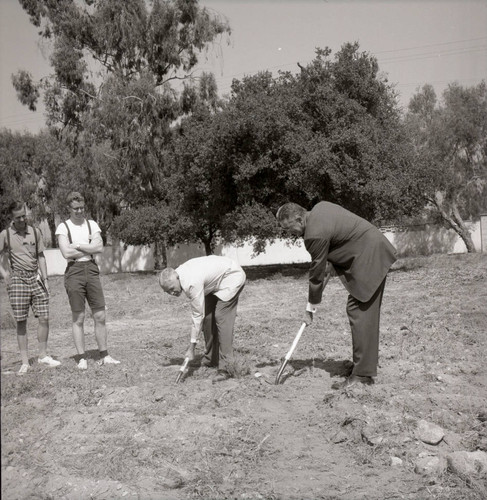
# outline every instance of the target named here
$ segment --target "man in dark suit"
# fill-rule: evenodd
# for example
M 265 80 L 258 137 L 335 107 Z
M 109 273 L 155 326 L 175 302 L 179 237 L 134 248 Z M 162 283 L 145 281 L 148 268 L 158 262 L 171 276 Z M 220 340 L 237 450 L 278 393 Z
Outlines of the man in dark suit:
M 379 329 L 380 311 L 386 278 L 389 269 L 396 259 L 394 247 L 376 227 L 364 219 L 335 204 L 327 202 L 320 202 L 309 211 L 294 203 L 287 203 L 278 210 L 276 217 L 281 227 L 286 231 L 296 236 L 303 236 L 306 249 L 310 253 L 312 260 L 309 272 L 309 293 L 305 316 L 306 325 L 311 324 L 317 305 L 321 302 L 325 277 L 328 272 L 327 261 L 331 263 L 349 294 L 346 311 L 350 322 L 353 346 L 353 370 L 342 386 L 350 386 L 358 383 L 372 384 L 377 373 L 379 342 Z

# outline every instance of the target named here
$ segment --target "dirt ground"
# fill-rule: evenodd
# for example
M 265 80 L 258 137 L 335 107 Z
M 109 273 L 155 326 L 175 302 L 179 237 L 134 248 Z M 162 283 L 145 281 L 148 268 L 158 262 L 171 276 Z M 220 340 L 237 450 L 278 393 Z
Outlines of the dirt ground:
M 29 336 L 32 367 L 25 376 L 16 375 L 20 365 L 15 333 L 4 286 L 1 282 L 1 379 L 2 499 L 190 499 L 482 499 L 487 497 L 486 474 L 461 475 L 446 466 L 448 454 L 457 451 L 487 451 L 487 381 L 485 364 L 487 323 L 487 254 L 411 258 L 398 261 L 388 277 L 382 311 L 380 369 L 375 385 L 335 391 L 333 384 L 341 380 L 351 356 L 351 338 L 345 312 L 347 294 L 337 278 L 331 278 L 314 324 L 306 329 L 279 386 L 274 384 L 275 375 L 299 328 L 307 294 L 307 271 L 301 267 L 248 269 L 248 282 L 240 300 L 235 341 L 239 377 L 212 385 L 213 371 L 194 362 L 180 385 L 174 383 L 189 340 L 190 314 L 187 300 L 161 294 L 155 273 L 104 275 L 103 280 L 108 307 L 109 353 L 122 362 L 119 366 L 98 366 L 92 320 L 87 320 L 88 371 L 80 373 L 75 364 L 69 310 L 62 277 L 52 277 L 50 353 L 63 364 L 55 369 L 37 366 L 35 322 L 29 317 Z M 425 443 L 417 431 L 422 419 L 441 428 L 445 437 L 436 445 Z M 433 468 L 421 467 L 425 460 L 435 464 Z

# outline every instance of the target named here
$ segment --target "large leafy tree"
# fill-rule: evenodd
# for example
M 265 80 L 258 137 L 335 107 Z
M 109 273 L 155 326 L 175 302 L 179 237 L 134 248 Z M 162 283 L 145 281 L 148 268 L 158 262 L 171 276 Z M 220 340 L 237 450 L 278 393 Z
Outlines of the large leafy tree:
M 177 166 L 171 179 L 179 196 L 179 207 L 194 223 L 194 232 L 210 252 L 217 238 L 226 242 L 238 243 L 253 238 L 256 251 L 262 251 L 267 240 L 279 235 L 273 215 L 280 204 L 291 199 L 309 208 L 322 199 L 337 202 L 370 220 L 389 218 L 415 212 L 419 199 L 409 175 L 411 152 L 393 89 L 381 75 L 375 58 L 359 50 L 358 44 L 346 44 L 332 59 L 330 50 L 318 50 L 315 60 L 296 74 L 284 73 L 275 78 L 268 72 L 233 82 L 231 100 L 217 114 L 195 115 L 182 123 L 173 151 L 173 161 Z
M 428 206 L 446 226 L 457 232 L 464 242 L 468 252 L 476 252 L 469 229 L 464 220 L 470 218 L 477 219 L 481 212 L 487 210 L 487 85 L 483 82 L 475 86 L 468 88 L 455 84 L 449 85 L 439 101 L 431 85 L 426 85 L 411 99 L 406 119 L 416 150 L 416 157 L 414 175 L 421 186 L 421 193 Z
M 55 216 L 63 210 L 59 203 L 69 186 L 71 176 L 68 173 L 73 171 L 73 161 L 68 150 L 60 145 L 56 138 L 46 131 L 36 135 L 15 133 L 3 129 L 0 133 L 0 151 L 2 176 L 0 182 L 0 209 L 1 225 L 4 226 L 9 218 L 8 207 L 13 200 L 23 200 L 30 208 L 34 223 L 38 223 L 43 220 L 47 220 L 51 234 L 51 245 L 55 247 Z
M 62 215 L 65 208 L 64 199 L 76 175 L 76 167 L 69 150 L 48 131 L 44 131 L 35 136 L 35 152 L 33 160 L 33 170 L 30 174 L 30 182 L 35 182 L 35 190 L 31 199 L 31 206 L 33 215 L 36 221 L 47 221 L 50 231 L 52 248 L 57 246 L 55 234 L 57 216 Z
M 409 181 L 407 173 L 411 160 L 406 134 L 403 126 L 394 88 L 380 72 L 377 60 L 367 52 L 360 52 L 358 43 L 348 43 L 343 46 L 332 61 L 329 50 L 319 52 L 312 64 L 302 70 L 299 80 L 298 95 L 302 95 L 302 104 L 305 114 L 301 123 L 311 133 L 302 141 L 306 144 L 292 160 L 292 178 L 288 185 L 309 205 L 324 198 L 338 203 L 371 221 L 394 217 L 416 211 L 417 201 L 414 184 Z
M 181 105 L 180 82 L 187 80 L 203 52 L 221 36 L 230 32 L 227 22 L 212 15 L 195 0 L 155 0 L 149 3 L 143 0 L 19 0 L 35 26 L 39 27 L 41 36 L 51 42 L 51 63 L 55 73 L 39 82 L 33 82 L 27 71 L 20 71 L 13 79 L 20 100 L 33 110 L 40 95 L 44 96 L 48 124 L 76 158 L 78 190 L 84 192 L 89 207 L 105 232 L 123 207 L 135 207 L 158 202 L 167 197 L 163 171 L 171 168 L 165 162 L 164 150 L 170 138 L 170 125 L 182 114 L 188 111 L 188 99 Z
M 7 209 L 11 203 L 16 200 L 23 200 L 30 205 L 36 189 L 36 184 L 31 174 L 34 169 L 33 164 L 33 160 L 35 153 L 35 140 L 33 136 L 29 134 L 24 135 L 4 129 L 0 131 L 0 168 L 1 172 L 0 181 L 0 228 L 4 229 L 10 221 L 10 215 Z
M 190 173 L 183 163 L 178 161 L 177 155 L 171 154 L 167 144 L 163 154 L 163 167 L 158 171 L 159 177 L 154 185 L 160 189 L 161 196 L 151 205 L 143 204 L 128 206 L 114 220 L 110 231 L 128 244 L 154 244 L 156 256 L 156 266 L 164 267 L 167 262 L 165 249 L 167 245 L 193 242 L 204 243 L 207 253 L 212 253 L 213 236 L 212 227 L 219 228 L 217 218 L 218 210 L 208 210 L 207 200 L 197 195 L 187 195 L 192 191 L 201 193 L 200 177 L 208 172 L 198 175 L 197 165 Z M 214 77 L 210 74 L 203 74 L 197 86 L 185 85 L 181 99 L 183 112 L 191 116 L 184 122 L 201 123 L 203 127 L 199 136 L 194 135 L 189 142 L 185 142 L 181 127 L 173 127 L 171 134 L 171 150 L 174 150 L 174 142 L 179 151 L 184 152 L 186 148 L 193 153 L 200 148 L 206 150 L 206 128 L 212 116 L 225 105 L 218 97 Z M 220 182 L 220 196 L 224 196 L 228 186 Z M 212 175 L 217 175 L 216 170 Z M 184 187 L 184 192 L 180 190 Z
M 134 209 L 125 210 L 120 215 L 115 218 L 111 228 L 111 232 L 116 235 L 127 245 L 154 245 L 155 269 L 162 269 L 167 267 L 167 257 L 166 248 L 187 241 L 181 238 L 181 234 L 184 232 L 191 234 L 191 221 L 186 218 L 176 211 L 169 205 L 162 203 L 163 204 L 141 206 Z

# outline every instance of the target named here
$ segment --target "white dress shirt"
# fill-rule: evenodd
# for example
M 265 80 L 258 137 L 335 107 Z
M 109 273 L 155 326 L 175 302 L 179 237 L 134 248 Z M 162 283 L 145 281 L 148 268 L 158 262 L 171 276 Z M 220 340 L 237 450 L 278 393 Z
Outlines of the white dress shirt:
M 245 271 L 235 262 L 227 257 L 212 255 L 191 259 L 180 266 L 175 270 L 179 277 L 182 290 L 190 300 L 192 315 L 192 321 L 191 342 L 196 342 L 201 331 L 205 312 L 205 295 L 213 294 L 223 301 L 229 301 L 237 294 L 244 284 L 246 279 Z

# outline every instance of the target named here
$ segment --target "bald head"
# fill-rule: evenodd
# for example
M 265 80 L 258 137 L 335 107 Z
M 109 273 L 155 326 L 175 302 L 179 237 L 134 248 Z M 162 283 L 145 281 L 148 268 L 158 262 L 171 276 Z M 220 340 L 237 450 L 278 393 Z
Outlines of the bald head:
M 159 275 L 159 284 L 163 290 L 167 293 L 171 295 L 178 296 L 181 294 L 182 290 L 178 275 L 176 271 L 172 268 L 165 268 Z

